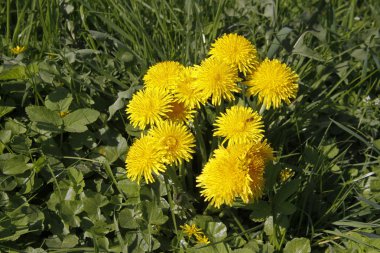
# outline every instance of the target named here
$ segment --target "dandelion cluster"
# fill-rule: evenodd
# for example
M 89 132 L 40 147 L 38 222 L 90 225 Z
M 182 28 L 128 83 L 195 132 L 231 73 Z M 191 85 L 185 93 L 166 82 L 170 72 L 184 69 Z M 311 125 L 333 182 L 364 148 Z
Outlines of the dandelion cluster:
M 263 113 L 265 109 L 278 108 L 284 103 L 288 104 L 297 96 L 299 76 L 285 64 L 276 59 L 264 59 L 261 63 L 255 47 L 248 39 L 236 34 L 225 34 L 216 40 L 211 46 L 209 57 L 201 61 L 198 65 L 186 66 L 174 61 L 164 61 L 151 66 L 143 77 L 144 87 L 134 95 L 127 105 L 126 112 L 131 125 L 142 130 L 143 134 L 130 147 L 126 157 L 127 178 L 139 183 L 142 179 L 147 183 L 154 183 L 156 175 L 165 173 L 168 166 L 175 168 L 191 162 L 198 150 L 203 154 L 195 157 L 202 157 L 204 166 L 196 179 L 196 185 L 200 191 L 200 195 L 214 207 L 219 208 L 223 205 L 232 206 L 237 198 L 246 203 L 259 199 L 263 194 L 265 183 L 264 177 L 266 165 L 273 160 L 273 151 L 265 138 L 265 127 L 263 121 Z M 208 238 L 194 225 L 186 225 L 181 228 L 190 237 L 194 236 L 198 242 L 208 243 Z M 212 120 L 213 136 L 203 136 L 202 127 L 206 119 Z M 219 144 L 213 151 L 205 150 L 207 141 L 211 142 L 210 138 L 216 138 L 213 142 Z M 252 96 L 257 97 L 257 105 L 248 106 L 247 99 Z M 211 112 L 216 117 L 209 117 Z M 260 108 L 260 112 L 255 111 Z

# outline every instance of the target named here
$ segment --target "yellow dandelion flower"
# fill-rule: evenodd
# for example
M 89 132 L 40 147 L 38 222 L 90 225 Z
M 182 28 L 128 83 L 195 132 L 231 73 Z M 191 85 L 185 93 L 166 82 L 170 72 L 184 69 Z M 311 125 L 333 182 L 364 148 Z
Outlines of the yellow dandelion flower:
M 253 111 L 251 108 L 242 106 L 233 106 L 229 109 L 227 109 L 226 113 L 222 113 L 222 115 L 217 118 L 214 124 L 216 128 L 213 136 L 218 136 L 225 137 L 229 144 L 239 143 L 258 142 L 264 137 L 263 132 L 264 132 L 263 127 L 262 117 L 258 113 Z
M 192 121 L 194 116 L 195 111 L 189 108 L 182 102 L 180 102 L 176 100 L 174 100 L 170 105 L 172 106 L 171 107 L 170 111 L 166 113 L 166 116 L 169 120 L 174 121 L 183 122 Z
M 69 112 L 67 111 L 60 111 L 59 114 L 60 117 L 62 118 L 69 114 Z
M 25 51 L 26 49 L 26 47 L 22 46 L 17 46 L 15 47 L 10 49 L 13 54 L 19 54 Z
M 230 101 L 235 99 L 233 92 L 240 92 L 241 89 L 237 86 L 237 82 L 241 79 L 239 79 L 237 69 L 216 58 L 208 58 L 202 62 L 200 66 L 197 67 L 196 72 L 197 79 L 195 83 L 196 88 L 200 90 L 207 97 L 211 97 L 211 101 L 213 105 L 220 105 L 223 99 Z
M 131 123 L 134 127 L 138 127 L 144 129 L 149 125 L 154 125 L 163 120 L 166 115 L 171 109 L 171 104 L 173 100 L 172 96 L 163 90 L 156 88 L 147 89 L 141 90 L 134 94 L 126 109 L 127 114 L 129 114 L 128 118 L 130 119 Z
M 295 174 L 295 172 L 290 168 L 286 168 L 282 170 L 281 169 L 280 176 L 280 181 L 283 183 L 294 176 Z
M 178 62 L 172 61 L 164 61 L 156 64 L 150 67 L 147 72 L 143 78 L 145 84 L 147 88 L 159 88 L 170 89 L 178 83 L 181 71 L 185 67 Z
M 201 235 L 204 233 L 202 233 L 200 228 L 199 228 L 194 224 L 190 225 L 186 224 L 185 225 L 181 225 L 180 227 L 185 234 L 189 237 L 195 236 L 197 235 Z
M 240 35 L 236 34 L 225 34 L 216 40 L 212 45 L 209 54 L 216 58 L 224 61 L 227 63 L 232 65 L 245 75 L 253 70 L 258 64 L 257 51 L 251 42 L 244 37 Z
M 146 183 L 151 183 L 155 181 L 153 177 L 154 174 L 158 174 L 165 171 L 166 167 L 163 162 L 164 162 L 165 151 L 159 148 L 156 144 L 155 139 L 150 136 L 142 136 L 141 138 L 136 140 L 129 149 L 126 159 L 126 163 L 127 177 L 131 180 L 139 183 L 142 177 L 144 177 Z
M 265 141 L 256 143 L 236 144 L 230 145 L 226 148 L 221 146 L 214 151 L 214 155 L 206 164 L 200 176 L 197 177 L 197 186 L 202 188 L 201 195 L 214 206 L 218 208 L 223 204 L 231 206 L 235 198 L 239 197 L 247 204 L 249 200 L 258 198 L 262 195 L 264 184 L 264 175 L 265 163 L 272 158 L 272 151 Z
M 185 104 L 188 108 L 199 108 L 201 104 L 205 104 L 208 97 L 203 94 L 200 90 L 196 88 L 195 83 L 196 80 L 195 69 L 194 67 L 187 67 L 183 69 L 180 75 L 179 81 L 177 85 L 173 86 L 173 93 L 176 99 L 181 102 Z
M 195 238 L 196 238 L 198 244 L 206 244 L 206 245 L 210 243 L 210 242 L 207 236 L 202 233 L 203 234 L 195 234 Z
M 276 59 L 273 60 L 265 59 L 252 74 L 248 78 L 246 83 L 249 87 L 248 92 L 249 95 L 258 95 L 258 100 L 264 104 L 267 110 L 271 107 L 276 108 L 280 107 L 282 101 L 288 104 L 290 103 L 290 98 L 295 98 L 298 90 L 298 83 L 299 78 L 297 74 L 293 71 L 285 64 Z
M 181 123 L 174 122 L 167 120 L 169 121 L 161 121 L 147 133 L 154 138 L 157 144 L 160 148 L 166 152 L 165 157 L 166 160 L 169 165 L 173 164 L 177 165 L 181 164 L 183 160 L 188 161 L 192 158 L 193 149 L 195 141 L 194 137 L 187 127 Z

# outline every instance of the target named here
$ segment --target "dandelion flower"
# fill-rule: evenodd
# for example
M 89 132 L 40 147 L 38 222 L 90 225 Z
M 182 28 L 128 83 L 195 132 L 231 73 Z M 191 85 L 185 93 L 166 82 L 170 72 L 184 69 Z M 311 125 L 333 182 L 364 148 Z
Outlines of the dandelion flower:
M 17 46 L 15 47 L 10 49 L 13 54 L 19 54 L 25 51 L 26 49 L 26 47 L 22 46 Z
M 176 99 L 180 102 L 184 103 L 187 107 L 192 108 L 199 108 L 201 104 L 203 104 L 207 101 L 207 97 L 198 89 L 196 88 L 195 83 L 196 79 L 195 72 L 195 67 L 187 67 L 183 69 L 180 75 L 179 81 L 178 81 L 177 85 L 173 86 L 173 93 Z
M 202 62 L 200 66 L 198 66 L 196 71 L 197 79 L 195 83 L 197 89 L 201 90 L 206 97 L 211 97 L 211 101 L 213 105 L 220 105 L 223 99 L 230 101 L 234 100 L 233 92 L 240 92 L 240 88 L 237 86 L 237 82 L 241 79 L 239 79 L 237 69 L 220 60 L 216 58 L 208 58 Z
M 172 106 L 171 107 L 170 111 L 166 113 L 166 116 L 169 120 L 174 121 L 183 122 L 192 121 L 194 116 L 195 111 L 186 106 L 183 102 L 180 102 L 176 100 L 174 100 L 170 105 Z
M 233 106 L 220 116 L 216 120 L 214 124 L 216 128 L 213 136 L 218 136 L 225 137 L 229 144 L 239 143 L 258 142 L 264 137 L 263 132 L 264 132 L 263 127 L 262 117 L 258 113 L 253 111 L 251 108 L 242 106 Z
M 258 67 L 248 79 L 245 83 L 249 86 L 248 93 L 250 95 L 258 95 L 258 100 L 264 104 L 267 110 L 271 107 L 276 108 L 280 107 L 282 101 L 289 104 L 291 98 L 295 98 L 298 90 L 298 83 L 299 78 L 297 74 L 293 71 L 285 64 L 276 59 L 273 60 L 265 59 Z
M 133 126 L 143 129 L 149 125 L 154 125 L 163 120 L 162 117 L 165 117 L 166 113 L 170 112 L 173 99 L 171 95 L 162 89 L 155 88 L 151 88 L 138 91 L 132 98 L 127 107 L 126 111 Z
M 280 176 L 280 181 L 283 183 L 294 176 L 295 174 L 295 172 L 290 168 L 286 168 L 282 170 L 281 169 Z
M 210 243 L 210 242 L 207 236 L 202 233 L 203 234 L 195 234 L 195 238 L 196 238 L 198 244 L 206 244 L 206 245 Z
M 186 224 L 185 225 L 181 225 L 180 227 L 185 234 L 189 237 L 195 236 L 197 235 L 201 235 L 204 233 L 202 233 L 200 228 L 199 228 L 194 224 L 190 225 Z
M 130 180 L 135 181 L 139 183 L 142 177 L 144 177 L 146 183 L 150 183 L 154 182 L 153 174 L 158 174 L 165 171 L 167 167 L 163 164 L 164 160 L 165 151 L 157 147 L 155 140 L 150 136 L 144 136 L 135 141 L 130 148 L 127 155 L 126 160 L 126 164 L 127 176 Z
M 197 177 L 197 186 L 202 188 L 201 195 L 214 206 L 218 208 L 223 204 L 231 206 L 235 198 L 240 197 L 246 203 L 252 199 L 258 199 L 262 195 L 264 184 L 264 175 L 265 163 L 272 158 L 272 151 L 265 141 L 256 143 L 236 144 L 230 145 L 226 148 L 221 146 L 214 151 L 214 155 L 206 164 L 200 176 Z
M 166 152 L 165 157 L 166 160 L 169 165 L 173 164 L 177 165 L 181 164 L 183 160 L 188 161 L 192 158 L 193 149 L 195 141 L 194 137 L 187 127 L 181 123 L 173 122 L 168 120 L 166 121 L 161 121 L 147 133 L 154 138 L 157 144 L 160 148 Z
M 228 64 L 230 64 L 237 68 L 241 72 L 246 76 L 247 73 L 252 71 L 258 64 L 257 53 L 256 49 L 249 40 L 242 36 L 237 34 L 225 34 L 216 40 L 212 45 L 209 54 L 216 58 L 224 61 Z
M 171 61 L 164 61 L 156 64 L 150 67 L 147 72 L 143 78 L 145 84 L 147 88 L 159 88 L 170 89 L 177 84 L 179 80 L 180 74 L 184 67 L 179 62 Z

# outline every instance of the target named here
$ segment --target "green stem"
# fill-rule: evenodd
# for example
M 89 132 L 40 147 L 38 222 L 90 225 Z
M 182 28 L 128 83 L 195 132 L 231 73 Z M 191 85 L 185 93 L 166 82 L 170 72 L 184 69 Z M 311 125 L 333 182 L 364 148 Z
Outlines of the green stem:
M 248 242 L 249 240 L 250 242 L 250 239 L 247 233 L 247 232 L 239 220 L 231 209 L 227 209 L 229 210 L 229 212 L 237 225 L 244 235 L 244 236 Z
M 8 13 L 6 13 L 7 17 L 6 30 L 6 40 L 9 44 L 10 30 L 10 0 L 7 0 L 7 8 L 6 12 Z
M 52 176 L 52 178 L 57 188 L 59 196 L 60 201 L 64 200 L 62 198 L 62 194 L 58 183 L 55 175 L 48 161 L 47 166 L 49 171 Z
M 171 193 L 172 193 L 170 188 L 168 180 L 166 176 L 164 176 L 165 184 L 167 192 L 168 199 L 170 207 L 171 212 L 171 216 L 173 223 L 176 235 L 177 236 L 178 236 L 177 225 L 175 216 L 174 211 L 174 202 Z
M 262 105 L 259 112 L 260 115 L 263 115 L 264 111 L 265 113 L 266 107 L 263 103 Z
M 104 161 L 103 164 L 105 168 L 106 174 L 111 178 L 112 182 L 115 186 L 118 191 L 122 196 L 125 201 L 127 200 L 127 196 L 125 196 L 124 192 L 121 190 L 118 184 L 116 179 L 113 174 L 112 170 L 108 162 L 106 161 Z

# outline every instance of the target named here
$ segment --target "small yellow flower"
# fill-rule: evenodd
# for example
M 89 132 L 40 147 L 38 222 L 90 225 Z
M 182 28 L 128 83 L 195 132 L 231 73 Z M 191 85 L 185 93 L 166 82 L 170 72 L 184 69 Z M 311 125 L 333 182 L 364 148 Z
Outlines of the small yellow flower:
M 242 106 L 232 106 L 231 108 L 226 110 L 226 113 L 222 113 L 222 115 L 217 118 L 214 124 L 216 128 L 213 136 L 218 136 L 225 137 L 229 144 L 239 143 L 258 142 L 264 137 L 263 132 L 264 132 L 263 127 L 262 117 L 258 113 L 253 111 L 251 108 Z
M 280 107 L 282 102 L 283 101 L 289 105 L 291 98 L 295 98 L 298 90 L 298 82 L 299 78 L 297 74 L 293 71 L 285 64 L 276 59 L 273 60 L 265 59 L 252 74 L 248 76 L 248 80 L 245 82 L 248 86 L 248 95 L 257 95 L 260 103 L 263 103 L 267 110 L 271 107 L 276 108 Z
M 185 225 L 181 225 L 180 227 L 183 231 L 189 238 L 193 236 L 201 235 L 204 233 L 202 233 L 200 228 L 199 228 L 194 224 L 190 225 L 186 224 Z
M 290 168 L 286 168 L 282 170 L 281 169 L 280 176 L 280 181 L 283 183 L 294 176 L 295 174 L 295 172 Z
M 202 61 L 201 65 L 196 67 L 196 74 L 197 80 L 195 81 L 195 85 L 196 89 L 200 90 L 207 97 L 211 97 L 211 103 L 214 105 L 220 105 L 223 99 L 230 101 L 235 99 L 233 92 L 240 92 L 241 89 L 238 87 L 237 83 L 240 79 L 238 76 L 238 72 L 236 68 L 216 58 L 209 58 L 203 61 Z
M 13 54 L 19 54 L 25 51 L 26 49 L 26 47 L 22 46 L 17 46 L 15 47 L 10 49 Z
M 196 234 L 195 237 L 196 239 L 198 244 L 206 244 L 206 245 L 210 243 L 210 242 L 207 236 L 202 233 L 203 234 Z
M 156 145 L 156 141 L 150 136 L 142 136 L 141 138 L 136 140 L 132 145 L 129 150 L 126 159 L 126 163 L 127 177 L 131 180 L 139 183 L 142 177 L 144 177 L 146 183 L 150 183 L 154 182 L 153 174 L 158 174 L 166 170 L 166 166 L 164 165 L 164 161 L 165 151 L 161 149 Z
M 245 75 L 253 70 L 258 64 L 257 51 L 256 49 L 249 40 L 242 36 L 237 34 L 225 34 L 216 40 L 212 45 L 209 54 L 213 57 L 217 58 L 224 61 L 229 64 L 237 68 L 241 72 Z
M 137 128 L 145 129 L 148 125 L 152 126 L 163 120 L 163 117 L 166 117 L 166 113 L 170 112 L 171 108 L 171 104 L 173 100 L 172 96 L 162 89 L 156 88 L 151 88 L 145 89 L 139 91 L 135 94 L 133 96 L 127 107 L 126 111 L 130 120 L 132 125 Z
M 60 112 L 59 113 L 60 117 L 62 118 L 69 114 L 69 112 L 67 111 L 62 111 Z
M 171 61 L 164 61 L 156 64 L 150 67 L 147 72 L 143 78 L 146 88 L 157 88 L 170 89 L 178 83 L 180 76 L 181 71 L 185 68 L 179 62 Z
M 183 124 L 178 122 L 174 122 L 167 120 L 156 123 L 158 124 L 150 129 L 148 133 L 154 140 L 159 149 L 165 151 L 165 156 L 166 162 L 170 165 L 174 163 L 176 165 L 182 164 L 182 160 L 189 161 L 192 157 L 192 153 L 194 153 L 195 139 L 189 129 Z

